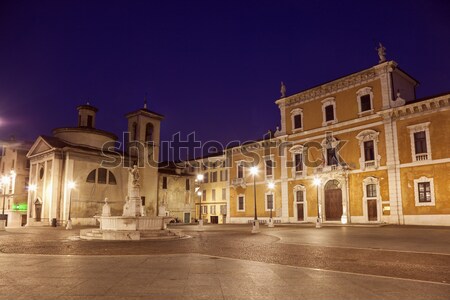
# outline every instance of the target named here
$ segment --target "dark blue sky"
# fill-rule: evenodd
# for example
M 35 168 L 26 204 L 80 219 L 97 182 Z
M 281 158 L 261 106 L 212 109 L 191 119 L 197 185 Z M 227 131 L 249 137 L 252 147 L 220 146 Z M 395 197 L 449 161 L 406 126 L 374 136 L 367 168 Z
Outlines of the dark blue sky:
M 126 127 L 125 113 L 142 107 L 144 95 L 148 91 L 150 109 L 167 116 L 162 125 L 162 138 L 168 140 L 172 134 L 180 130 L 185 135 L 195 130 L 198 138 L 204 141 L 214 139 L 221 141 L 256 139 L 279 124 L 279 112 L 274 102 L 279 96 L 280 81 L 284 81 L 290 94 L 376 64 L 379 60 L 375 48 L 380 40 L 387 49 L 387 58 L 397 61 L 400 67 L 421 82 L 416 94 L 420 97 L 450 91 L 450 5 L 446 1 L 209 1 L 0 1 L 0 138 L 14 134 L 18 138 L 34 139 L 40 134 L 50 134 L 54 127 L 75 126 L 77 120 L 75 107 L 88 101 L 99 108 L 96 127 L 120 134 Z

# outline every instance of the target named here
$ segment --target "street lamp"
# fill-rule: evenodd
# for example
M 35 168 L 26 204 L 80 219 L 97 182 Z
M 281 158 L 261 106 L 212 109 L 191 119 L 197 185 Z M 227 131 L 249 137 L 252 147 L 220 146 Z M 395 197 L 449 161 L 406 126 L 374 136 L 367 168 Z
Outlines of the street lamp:
M 68 220 L 66 226 L 66 230 L 68 230 L 72 229 L 71 212 L 72 193 L 72 191 L 75 187 L 76 186 L 75 182 L 71 181 L 69 181 L 67 186 L 69 190 L 69 205 Z
M 268 183 L 268 187 L 271 193 L 271 201 L 270 212 L 270 216 L 268 226 L 269 228 L 273 228 L 274 227 L 274 223 L 272 217 L 272 213 L 274 202 L 273 194 L 273 190 L 275 187 L 275 183 L 272 181 Z
M 198 223 L 200 229 L 201 228 L 203 227 L 202 211 L 202 207 L 201 205 L 202 197 L 201 184 L 204 178 L 204 175 L 202 174 L 198 174 L 197 177 L 197 181 L 199 185 L 199 188 L 197 194 L 199 197 L 199 225 Z
M 3 192 L 3 196 L 2 213 L 2 219 L 3 219 L 5 214 L 4 213 L 5 208 L 6 188 L 10 180 L 11 179 L 7 176 L 2 176 L 1 181 L 2 188 Z
M 6 188 L 9 182 L 9 177 L 7 176 L 2 176 L 1 180 L 1 184 L 3 192 L 3 201 L 2 210 L 2 214 L 0 217 L 0 222 L 2 222 L 2 225 L 1 223 L 0 228 L 4 229 L 6 225 L 6 221 L 7 219 L 5 213 L 4 215 L 6 196 Z
M 321 182 L 320 178 L 316 177 L 315 176 L 313 182 L 317 189 L 317 213 L 316 228 L 320 228 L 322 227 L 321 222 L 320 212 L 319 195 L 319 189 Z
M 254 166 L 250 168 L 250 172 L 253 176 L 253 183 L 254 201 L 254 219 L 251 233 L 259 233 L 259 222 L 257 216 L 256 196 L 256 176 L 258 173 L 258 168 L 255 166 Z

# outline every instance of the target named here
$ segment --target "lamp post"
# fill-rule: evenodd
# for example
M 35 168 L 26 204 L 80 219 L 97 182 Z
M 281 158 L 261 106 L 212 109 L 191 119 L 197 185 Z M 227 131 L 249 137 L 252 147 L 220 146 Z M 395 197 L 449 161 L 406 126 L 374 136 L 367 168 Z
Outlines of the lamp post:
M 255 166 L 254 166 L 250 168 L 250 172 L 253 176 L 253 184 L 254 202 L 254 217 L 252 229 L 251 233 L 259 233 L 259 221 L 257 217 L 257 213 L 256 196 L 256 176 L 258 173 L 258 168 Z
M 199 197 L 199 225 L 198 223 L 200 230 L 203 226 L 202 211 L 202 204 L 201 206 L 202 197 L 201 184 L 204 178 L 204 175 L 202 174 L 198 174 L 197 177 L 197 181 L 199 185 L 199 188 L 197 194 Z
M 320 178 L 316 177 L 315 177 L 313 182 L 314 184 L 317 188 L 317 215 L 316 224 L 316 228 L 320 228 L 322 227 L 321 222 L 320 210 L 319 197 L 319 189 L 321 182 Z
M 2 176 L 1 181 L 2 188 L 3 192 L 3 196 L 2 213 L 2 219 L 4 216 L 5 205 L 6 195 L 6 188 L 10 180 L 8 176 Z
M 274 223 L 272 217 L 272 213 L 274 202 L 273 194 L 273 190 L 275 186 L 274 181 L 273 183 L 272 181 L 268 183 L 268 187 L 271 193 L 271 201 L 270 212 L 270 216 L 268 224 L 269 229 L 274 227 Z
M 75 187 L 75 182 L 71 181 L 69 181 L 67 186 L 69 190 L 69 203 L 68 220 L 66 226 L 66 230 L 68 230 L 72 229 L 71 213 L 72 191 Z
M 2 209 L 2 213 L 0 217 L 0 230 L 4 230 L 4 229 L 6 225 L 6 221 L 7 219 L 5 213 L 4 215 L 6 196 L 6 187 L 9 181 L 9 177 L 7 176 L 2 176 L 0 184 L 1 184 L 3 193 L 3 200 Z

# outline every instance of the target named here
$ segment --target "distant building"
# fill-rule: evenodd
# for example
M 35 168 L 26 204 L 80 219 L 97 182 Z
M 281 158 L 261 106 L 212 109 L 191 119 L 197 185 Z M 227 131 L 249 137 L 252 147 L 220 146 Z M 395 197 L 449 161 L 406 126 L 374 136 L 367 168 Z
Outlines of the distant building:
M 19 227 L 26 224 L 26 219 L 29 172 L 30 166 L 26 154 L 33 143 L 26 141 L 21 141 L 11 138 L 10 140 L 4 141 L 0 141 L 1 150 L 0 171 L 1 203 L 0 208 L 0 212 L 7 215 L 7 227 Z
M 196 220 L 195 209 L 195 201 L 196 197 L 195 188 L 195 177 L 193 174 L 189 173 L 187 168 L 181 167 L 171 162 L 165 162 L 160 165 L 158 177 L 159 177 L 158 194 L 158 216 L 170 216 L 174 218 L 179 222 L 184 223 L 192 223 Z

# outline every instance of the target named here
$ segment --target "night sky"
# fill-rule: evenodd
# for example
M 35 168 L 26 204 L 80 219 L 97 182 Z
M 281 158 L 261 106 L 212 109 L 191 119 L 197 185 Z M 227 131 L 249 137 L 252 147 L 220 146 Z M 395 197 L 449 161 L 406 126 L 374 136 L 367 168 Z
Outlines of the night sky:
M 421 97 L 450 91 L 450 5 L 447 1 L 183 1 L 10 1 L 0 0 L 0 138 L 34 139 L 41 134 L 50 134 L 55 127 L 76 126 L 77 120 L 76 106 L 87 102 L 99 108 L 96 127 L 121 135 L 126 128 L 124 114 L 142 107 L 144 96 L 148 92 L 149 109 L 165 115 L 162 127 L 162 140 L 168 140 L 179 130 L 183 137 L 194 130 L 199 140 L 217 140 L 224 143 L 234 140 L 260 139 L 265 132 L 279 125 L 279 111 L 274 102 L 280 95 L 280 81 L 284 81 L 289 95 L 336 78 L 378 64 L 378 57 L 375 48 L 380 40 L 387 49 L 387 59 L 396 61 L 401 68 L 420 81 L 416 94 Z

